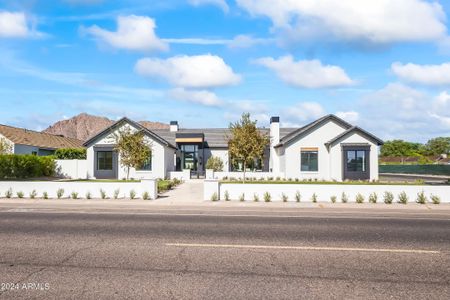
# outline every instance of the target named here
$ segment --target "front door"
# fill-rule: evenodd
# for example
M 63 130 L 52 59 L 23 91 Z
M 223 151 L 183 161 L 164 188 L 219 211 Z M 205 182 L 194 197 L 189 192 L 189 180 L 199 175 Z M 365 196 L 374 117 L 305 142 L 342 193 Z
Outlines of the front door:
M 366 147 L 362 146 L 360 147 L 343 147 L 343 178 L 350 180 L 370 180 L 370 147 L 368 146 Z
M 94 176 L 98 179 L 118 179 L 118 159 L 117 152 L 110 149 L 96 149 L 94 153 L 95 153 L 95 165 Z

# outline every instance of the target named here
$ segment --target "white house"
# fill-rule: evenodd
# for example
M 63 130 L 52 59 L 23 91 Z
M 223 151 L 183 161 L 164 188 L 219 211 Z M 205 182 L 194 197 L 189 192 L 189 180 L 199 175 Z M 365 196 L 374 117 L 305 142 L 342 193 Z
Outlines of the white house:
M 262 174 L 281 174 L 286 178 L 335 180 L 340 181 L 348 179 L 374 180 L 378 179 L 378 146 L 384 142 L 361 128 L 352 125 L 333 115 L 327 115 L 300 128 L 280 128 L 280 117 L 272 117 L 269 130 L 261 127 L 261 132 L 270 135 L 270 144 L 267 149 L 264 161 L 255 162 L 256 171 Z M 223 175 L 233 171 L 237 171 L 243 166 L 232 162 L 228 154 L 228 141 L 230 134 L 228 129 L 180 129 L 177 121 L 172 121 L 169 129 L 158 129 L 150 130 L 131 120 L 123 118 L 89 140 L 83 145 L 87 147 L 88 176 L 98 178 L 125 178 L 127 170 L 120 165 L 120 158 L 114 149 L 114 134 L 125 127 L 143 131 L 147 140 L 152 146 L 152 155 L 144 166 L 139 170 L 131 169 L 130 178 L 164 178 L 169 177 L 170 172 L 190 169 L 192 176 L 205 176 L 205 165 L 209 157 L 214 156 L 220 157 L 224 163 Z
M 84 143 L 80 140 L 36 131 L 20 128 L 4 125 L 0 125 L 0 140 L 10 145 L 10 154 L 31 154 L 41 156 L 50 155 L 54 153 L 56 149 L 63 148 L 82 148 Z

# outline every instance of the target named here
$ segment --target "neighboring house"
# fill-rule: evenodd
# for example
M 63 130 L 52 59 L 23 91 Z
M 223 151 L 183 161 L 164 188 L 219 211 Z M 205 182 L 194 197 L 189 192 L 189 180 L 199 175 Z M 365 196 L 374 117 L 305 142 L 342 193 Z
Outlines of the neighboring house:
M 2 139 L 9 143 L 13 154 L 31 154 L 41 156 L 52 155 L 56 149 L 63 148 L 78 148 L 83 147 L 83 142 L 79 140 L 51 134 L 39 132 L 21 128 L 13 127 L 5 125 L 0 125 L 0 139 Z
M 261 132 L 269 134 L 271 142 L 266 151 L 264 161 L 255 163 L 260 172 L 271 172 L 278 174 L 283 174 L 287 178 L 336 180 L 341 181 L 347 179 L 378 180 L 378 147 L 383 141 L 359 127 L 354 126 L 333 115 L 327 115 L 301 128 L 280 128 L 279 117 L 271 117 L 270 129 L 260 128 Z M 139 124 L 128 119 L 123 118 L 88 141 L 83 145 L 87 148 L 88 170 L 89 177 L 102 178 L 126 178 L 126 169 L 119 165 L 120 157 L 114 150 L 114 135 L 125 126 L 144 131 L 146 140 L 152 144 L 152 156 L 142 170 L 131 170 L 130 177 L 135 178 L 144 178 L 148 177 L 159 178 L 168 177 L 171 171 L 180 171 L 184 169 L 190 169 L 193 176 L 204 175 L 206 162 L 210 156 L 219 156 L 224 163 L 224 171 L 235 171 L 242 167 L 238 164 L 232 164 L 228 152 L 229 129 L 179 129 L 177 121 L 172 121 L 169 129 L 159 129 L 149 130 Z

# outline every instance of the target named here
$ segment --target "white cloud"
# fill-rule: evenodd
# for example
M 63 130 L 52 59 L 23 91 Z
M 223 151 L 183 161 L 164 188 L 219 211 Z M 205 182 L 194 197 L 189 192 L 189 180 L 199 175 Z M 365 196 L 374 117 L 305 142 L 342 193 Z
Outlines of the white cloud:
M 445 13 L 440 3 L 420 0 L 382 0 L 372 1 L 350 0 L 304 0 L 300 1 L 290 0 L 278 0 L 275 6 L 273 0 L 236 0 L 238 5 L 254 16 L 264 16 L 270 18 L 275 28 L 288 32 L 292 38 L 302 39 L 307 38 L 316 38 L 325 35 L 343 41 L 361 41 L 376 44 L 383 44 L 396 42 L 423 41 L 440 40 L 446 36 Z
M 228 12 L 229 11 L 229 7 L 226 1 L 224 0 L 188 0 L 188 2 L 192 5 L 196 6 L 207 5 L 214 5 L 220 7 L 224 12 Z
M 169 81 L 173 85 L 178 87 L 201 88 L 215 87 L 233 85 L 240 82 L 241 77 L 233 72 L 232 68 L 225 63 L 221 57 L 208 54 L 204 55 L 190 56 L 177 56 L 166 59 L 150 58 L 139 59 L 135 66 L 135 71 L 139 74 L 144 76 L 157 77 L 163 78 Z
M 297 127 L 304 126 L 306 121 L 311 121 L 319 118 L 325 115 L 326 113 L 323 107 L 319 103 L 315 102 L 301 102 L 296 105 L 290 106 L 283 111 L 282 116 L 284 116 L 284 120 L 282 118 L 283 126 L 290 127 Z
M 354 82 L 346 73 L 343 69 L 337 66 L 328 65 L 324 65 L 318 60 L 310 60 L 294 61 L 292 56 L 289 55 L 275 59 L 268 57 L 256 60 L 255 62 L 268 68 L 275 72 L 278 77 L 285 82 L 293 86 L 303 88 L 326 88 L 346 86 L 354 84 Z
M 230 48 L 248 48 L 252 47 L 256 45 L 266 45 L 275 42 L 275 39 L 271 38 L 256 38 L 249 35 L 236 35 L 233 39 L 207 38 L 163 38 L 162 41 L 172 44 L 179 44 L 202 45 L 222 45 L 227 46 Z
M 117 19 L 117 31 L 113 32 L 101 28 L 96 25 L 86 28 L 82 28 L 82 32 L 85 32 L 93 36 L 104 43 L 115 48 L 140 51 L 163 51 L 168 50 L 168 45 L 158 37 L 155 32 L 156 25 L 154 20 L 152 18 L 141 16 L 129 15 L 131 16 L 119 16 Z
M 427 85 L 433 85 L 437 86 L 442 85 L 450 85 L 450 63 L 445 63 L 438 65 L 421 65 L 410 63 L 404 64 L 397 62 L 392 64 L 391 69 L 393 73 L 401 79 L 408 82 L 417 83 Z
M 248 48 L 252 47 L 256 45 L 265 45 L 273 43 L 275 41 L 274 39 L 266 38 L 256 38 L 249 35 L 237 35 L 230 41 L 227 44 L 229 48 Z
M 221 106 L 223 103 L 217 96 L 215 93 L 209 91 L 203 90 L 187 90 L 183 88 L 176 88 L 169 91 L 168 96 L 172 98 L 177 100 L 186 101 L 207 106 Z
M 355 111 L 339 111 L 334 114 L 338 117 L 341 118 L 350 123 L 354 123 L 359 121 L 359 113 Z
M 0 38 L 17 38 L 40 37 L 44 35 L 33 28 L 32 20 L 28 17 L 22 12 L 16 12 L 0 11 Z

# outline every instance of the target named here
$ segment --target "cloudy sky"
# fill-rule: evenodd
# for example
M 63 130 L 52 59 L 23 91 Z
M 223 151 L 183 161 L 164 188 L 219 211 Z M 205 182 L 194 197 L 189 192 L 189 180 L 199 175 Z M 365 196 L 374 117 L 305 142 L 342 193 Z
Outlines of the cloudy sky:
M 450 14 L 450 1 L 396 0 L 157 0 L 109 1 L 105 0 L 0 0 L 0 123 L 42 130 L 55 121 L 85 112 L 115 119 L 125 115 L 134 119 L 167 122 L 177 119 L 183 127 L 224 127 L 248 110 L 261 126 L 267 126 L 270 116 L 279 115 L 283 126 L 300 126 L 327 113 L 333 113 L 374 133 L 384 139 L 398 138 L 423 142 L 434 136 L 450 135 L 450 38 L 447 21 Z

